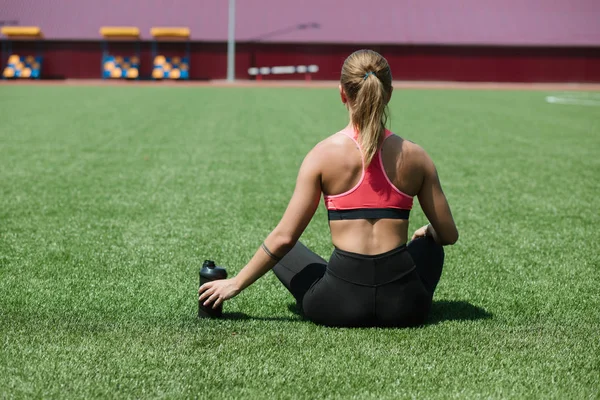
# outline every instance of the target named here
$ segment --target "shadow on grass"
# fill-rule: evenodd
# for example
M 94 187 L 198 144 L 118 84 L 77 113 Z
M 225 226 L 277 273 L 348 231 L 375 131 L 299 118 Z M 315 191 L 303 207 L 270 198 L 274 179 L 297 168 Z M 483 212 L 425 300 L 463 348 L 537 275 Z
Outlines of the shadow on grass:
M 296 317 L 265 317 L 251 316 L 244 313 L 237 312 L 229 313 L 224 312 L 221 319 L 226 320 L 251 320 L 268 321 L 291 322 L 299 322 L 303 319 Z
M 434 301 L 426 325 L 431 325 L 447 321 L 471 321 L 492 318 L 493 314 L 480 307 L 474 305 L 466 301 L 446 300 L 442 300 L 438 301 Z
M 424 325 L 434 325 L 446 321 L 472 321 L 492 318 L 493 314 L 480 307 L 474 305 L 466 301 L 447 300 L 433 301 L 429 317 L 427 321 Z M 251 320 L 270 321 L 293 322 L 298 322 L 305 321 L 300 311 L 295 302 L 287 305 L 289 311 L 296 315 L 295 317 L 257 317 L 238 312 L 230 313 L 223 313 L 222 319 L 227 320 Z
M 287 309 L 297 316 L 293 317 L 263 317 L 251 316 L 244 313 L 239 312 L 235 312 L 231 313 L 224 312 L 221 319 L 228 320 L 249 320 L 270 321 L 293 322 L 300 322 L 305 321 L 300 311 L 295 302 L 289 303 Z

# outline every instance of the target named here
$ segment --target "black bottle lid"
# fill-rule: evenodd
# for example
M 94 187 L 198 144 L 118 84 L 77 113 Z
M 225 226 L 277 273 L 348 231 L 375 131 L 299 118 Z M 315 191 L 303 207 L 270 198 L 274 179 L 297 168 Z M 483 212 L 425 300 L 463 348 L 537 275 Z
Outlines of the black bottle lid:
M 213 260 L 205 260 L 202 267 L 200 271 L 200 276 L 208 280 L 223 279 L 227 279 L 227 272 L 225 268 L 217 266 Z

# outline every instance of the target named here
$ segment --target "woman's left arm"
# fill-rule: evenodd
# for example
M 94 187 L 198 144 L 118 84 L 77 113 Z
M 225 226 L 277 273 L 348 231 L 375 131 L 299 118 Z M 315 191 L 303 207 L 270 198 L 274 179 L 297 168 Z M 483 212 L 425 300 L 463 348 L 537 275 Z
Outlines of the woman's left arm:
M 285 256 L 294 246 L 309 223 L 317 209 L 321 194 L 321 171 L 319 157 L 315 148 L 305 158 L 299 170 L 295 189 L 284 215 L 274 230 L 270 233 L 249 262 L 234 278 L 207 282 L 199 288 L 199 299 L 207 306 L 213 303 L 213 308 L 217 307 L 224 301 L 235 296 L 275 266 L 278 260 Z

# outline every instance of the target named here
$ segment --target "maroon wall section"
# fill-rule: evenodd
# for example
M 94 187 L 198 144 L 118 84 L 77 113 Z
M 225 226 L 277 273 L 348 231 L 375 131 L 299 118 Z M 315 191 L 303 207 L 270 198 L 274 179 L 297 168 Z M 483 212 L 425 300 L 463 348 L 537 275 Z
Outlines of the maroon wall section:
M 250 43 L 249 43 L 243 43 L 236 46 L 236 78 L 249 79 L 247 72 L 249 67 L 317 64 L 320 69 L 313 79 L 326 80 L 337 80 L 344 60 L 352 51 L 366 47 L 376 50 L 388 59 L 396 80 L 480 81 L 499 82 L 600 82 L 600 47 L 578 47 L 574 48 L 556 47 L 504 47 L 460 46 L 394 45 L 376 45 L 372 46 L 352 45 Z M 44 41 L 43 78 L 77 78 L 94 79 L 100 77 L 101 61 L 101 42 L 83 41 Z M 222 79 L 226 77 L 227 50 L 225 43 L 206 43 L 194 42 L 191 46 L 192 54 L 190 74 L 192 79 Z M 152 71 L 151 42 L 141 42 L 141 78 L 149 77 Z M 111 44 L 111 53 L 125 55 L 130 54 L 134 47 L 130 44 Z M 14 52 L 28 53 L 34 50 L 31 44 L 16 42 L 12 45 Z M 169 55 L 181 51 L 181 45 L 161 45 L 161 53 Z M 298 79 L 302 77 L 278 75 L 275 79 Z
M 433 46 L 416 45 L 412 46 L 367 46 L 383 54 L 391 65 L 394 79 L 401 80 L 470 81 L 493 82 L 600 82 L 600 48 L 566 48 L 502 47 L 458 46 Z M 251 64 L 253 53 L 258 66 L 316 64 L 321 68 L 315 79 L 338 80 L 343 60 L 352 52 L 365 46 L 274 45 L 242 47 L 241 57 L 244 63 Z M 239 77 L 246 72 L 237 63 Z

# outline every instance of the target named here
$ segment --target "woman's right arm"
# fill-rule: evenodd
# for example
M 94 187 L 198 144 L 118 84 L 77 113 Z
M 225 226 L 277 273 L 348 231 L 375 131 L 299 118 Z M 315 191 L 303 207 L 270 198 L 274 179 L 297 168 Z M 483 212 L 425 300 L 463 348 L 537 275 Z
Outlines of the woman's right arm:
M 437 243 L 441 245 L 451 245 L 457 242 L 459 234 L 448 203 L 445 195 L 443 192 L 436 167 L 430 157 L 423 151 L 423 156 L 421 158 L 423 174 L 423 180 L 420 191 L 417 195 L 420 204 L 426 216 L 430 222 L 430 228 L 425 228 L 424 234 L 433 236 Z

